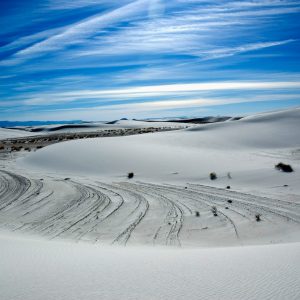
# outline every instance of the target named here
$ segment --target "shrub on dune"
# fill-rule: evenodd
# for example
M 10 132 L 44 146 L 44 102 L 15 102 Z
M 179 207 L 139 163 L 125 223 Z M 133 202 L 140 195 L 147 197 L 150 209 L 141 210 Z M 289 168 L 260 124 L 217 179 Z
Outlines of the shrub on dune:
M 209 173 L 211 174 L 209 175 L 211 180 L 216 180 L 217 178 L 217 176 L 215 172 L 211 172 L 213 173 Z
M 134 177 L 134 173 L 133 172 L 129 172 L 128 175 L 128 179 L 130 179 Z
M 255 217 L 257 222 L 260 222 L 261 220 L 261 215 L 260 214 L 256 214 Z
M 212 206 L 211 210 L 214 216 L 218 216 L 218 212 L 216 206 Z
M 282 163 L 281 161 L 280 163 L 279 163 L 276 165 L 275 166 L 276 169 L 283 172 L 292 172 L 294 171 L 292 167 L 290 165 Z

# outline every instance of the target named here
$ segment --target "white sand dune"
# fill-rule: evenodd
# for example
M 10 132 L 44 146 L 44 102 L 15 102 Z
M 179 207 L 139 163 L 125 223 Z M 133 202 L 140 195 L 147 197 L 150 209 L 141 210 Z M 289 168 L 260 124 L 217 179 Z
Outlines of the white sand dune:
M 5 138 L 21 137 L 31 135 L 38 135 L 53 134 L 68 133 L 91 132 L 106 130 L 128 129 L 151 128 L 183 128 L 193 125 L 187 124 L 183 124 L 171 122 L 158 122 L 160 121 L 151 122 L 132 120 L 117 120 L 112 122 L 95 122 L 72 124 L 62 124 L 46 125 L 25 127 L 19 127 L 15 129 L 0 128 L 0 139 Z
M 285 299 L 294 300 L 299 299 L 300 291 L 300 274 L 299 261 L 300 243 L 290 244 L 228 248 L 175 250 L 135 248 L 131 249 L 109 248 L 100 248 L 92 245 L 55 243 L 16 239 L 1 237 L 0 242 L 0 278 L 1 300 L 31 300 L 35 299 L 52 300 L 73 299 L 103 300 L 134 299 L 160 300 L 171 299 L 181 300 L 188 299 L 192 300 L 207 299 L 243 300 L 254 299 Z
M 78 177 L 67 180 L 58 176 L 43 176 L 43 181 L 36 177 L 26 177 L 4 170 L 0 170 L 0 229 L 26 235 L 33 235 L 49 239 L 65 239 L 77 241 L 86 241 L 103 245 L 111 244 L 116 245 L 138 245 L 186 247 L 203 247 L 294 242 L 300 241 L 300 206 L 299 199 L 282 197 L 276 199 L 222 189 L 218 189 L 202 185 L 189 184 L 185 186 L 127 182 L 109 183 L 104 183 L 94 179 Z M 256 221 L 255 214 L 261 214 L 261 222 Z M 212 211 L 214 205 L 218 211 L 215 217 Z M 200 216 L 195 216 L 198 211 Z
M 283 185 L 291 182 L 293 190 L 300 191 L 295 184 L 300 178 L 297 173 L 291 174 L 283 174 L 274 170 L 274 165 L 282 160 L 293 165 L 297 172 L 299 166 L 298 159 L 300 155 L 300 130 L 300 108 L 281 112 L 269 113 L 246 118 L 241 120 L 217 124 L 200 125 L 189 129 L 173 132 L 101 139 L 93 139 L 82 141 L 74 141 L 53 145 L 28 156 L 19 163 L 26 167 L 62 173 L 78 174 L 101 177 L 105 179 L 110 178 L 116 180 L 124 178 L 128 172 L 133 171 L 136 175 L 137 180 L 196 182 L 212 184 L 208 178 L 209 172 L 215 172 L 219 175 L 220 180 L 213 182 L 213 184 L 224 186 L 224 184 L 230 183 L 242 188 L 246 186 L 251 189 L 260 187 L 268 189 L 278 185 Z M 225 178 L 228 172 L 232 173 L 233 180 L 229 181 Z
M 299 241 L 300 209 L 299 172 L 297 154 L 300 147 L 298 130 L 292 130 L 298 126 L 300 109 L 259 115 L 239 121 L 200 126 L 188 130 L 124 137 L 116 137 L 75 141 L 57 144 L 28 155 L 17 162 L 17 169 L 23 168 L 24 176 L 5 171 L 1 171 L 3 202 L 0 213 L 4 220 L 2 226 L 11 230 L 40 235 L 50 238 L 63 238 L 90 241 L 106 244 L 135 245 L 209 246 L 263 244 Z M 274 165 L 281 160 L 291 163 L 296 172 L 287 174 L 274 169 Z M 218 179 L 212 182 L 207 175 L 212 171 L 217 172 Z M 126 174 L 130 171 L 136 172 L 134 179 L 128 180 Z M 262 214 L 263 223 L 258 223 L 255 219 L 255 214 Z M 26 190 L 22 196 L 16 196 L 15 190 Z M 218 217 L 212 214 L 213 205 L 218 208 Z M 196 212 L 200 212 L 200 217 L 195 217 Z M 227 190 L 226 185 L 230 185 L 231 189 Z M 232 178 L 227 177 L 229 171 Z
M 20 137 L 24 137 L 34 135 L 34 133 L 27 132 L 22 130 L 14 129 L 0 128 L 0 140 L 2 139 L 15 138 Z
M 6 299 L 250 299 L 298 299 L 300 294 L 300 251 L 300 179 L 299 175 L 300 145 L 300 109 L 256 115 L 237 121 L 197 126 L 186 130 L 131 136 L 80 140 L 61 143 L 44 148 L 19 159 L 2 163 L 0 171 L 0 278 L 1 298 Z M 274 165 L 281 161 L 291 164 L 296 172 L 284 173 L 274 169 Z M 218 174 L 217 180 L 211 181 L 208 176 L 213 170 Z M 126 175 L 131 171 L 135 173 L 134 179 L 128 179 Z M 42 240 L 20 239 L 32 236 Z M 56 240 L 68 240 L 72 242 L 65 244 Z M 111 244 L 130 247 L 107 247 Z M 261 217 L 261 222 L 255 221 L 258 213 Z M 218 211 L 214 216 L 213 207 Z

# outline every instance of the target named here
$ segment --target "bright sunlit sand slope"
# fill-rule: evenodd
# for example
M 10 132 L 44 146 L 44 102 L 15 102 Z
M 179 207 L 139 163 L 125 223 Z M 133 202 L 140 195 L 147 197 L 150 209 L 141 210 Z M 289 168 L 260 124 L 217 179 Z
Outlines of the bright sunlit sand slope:
M 267 188 L 290 183 L 296 189 L 295 184 L 299 178 L 296 172 L 292 174 L 284 174 L 274 170 L 274 165 L 280 161 L 290 163 L 298 170 L 300 150 L 300 108 L 291 110 L 257 115 L 245 118 L 239 121 L 232 121 L 216 124 L 200 125 L 189 129 L 173 132 L 101 139 L 94 139 L 56 144 L 29 155 L 19 163 L 25 167 L 62 173 L 79 174 L 121 180 L 126 177 L 127 172 L 135 172 L 137 180 L 168 181 L 168 182 L 179 181 L 220 184 L 231 182 L 241 187 L 245 184 L 250 188 L 256 189 L 257 185 Z M 208 176 L 210 172 L 216 172 L 220 180 L 213 182 L 209 181 Z M 232 181 L 227 180 L 228 171 L 231 173 Z

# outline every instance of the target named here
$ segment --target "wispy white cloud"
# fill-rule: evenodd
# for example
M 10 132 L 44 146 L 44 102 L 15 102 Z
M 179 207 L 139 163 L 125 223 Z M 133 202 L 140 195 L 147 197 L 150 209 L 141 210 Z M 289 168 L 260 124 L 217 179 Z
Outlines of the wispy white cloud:
M 75 9 L 92 6 L 99 6 L 103 7 L 105 5 L 112 4 L 113 1 L 105 0 L 100 0 L 102 1 L 96 0 L 78 0 L 74 1 L 64 0 L 49 0 L 43 5 L 49 9 L 56 10 L 66 10 Z M 130 0 L 118 0 L 119 4 L 126 3 L 130 2 Z
M 252 103 L 258 102 L 271 101 L 269 100 L 276 101 L 289 100 L 298 99 L 298 95 L 278 95 L 270 94 L 268 95 L 259 96 L 251 97 L 247 97 L 215 98 L 200 98 L 192 99 L 176 100 L 156 101 L 137 103 L 131 103 L 111 105 L 93 107 L 93 109 L 106 110 L 119 111 L 126 110 L 134 112 L 144 112 L 156 110 L 158 111 L 174 109 L 181 108 L 183 109 L 195 107 L 207 107 L 221 105 L 225 105 L 243 103 L 254 102 Z
M 241 53 L 258 50 L 271 47 L 283 45 L 293 42 L 295 42 L 295 40 L 291 39 L 287 40 L 271 42 L 268 42 L 254 43 L 242 45 L 235 47 L 228 48 L 214 49 L 207 51 L 200 52 L 198 55 L 203 57 L 203 58 L 207 60 L 209 59 L 213 59 L 231 56 Z
M 0 64 L 4 71 L 0 79 L 2 102 L 7 105 L 15 103 L 16 111 L 21 109 L 26 110 L 50 107 L 61 108 L 65 105 L 74 109 L 81 106 L 102 104 L 115 105 L 119 102 L 133 109 L 136 102 L 143 110 L 161 106 L 199 105 L 195 101 L 208 99 L 211 94 L 222 94 L 239 93 L 243 99 L 245 92 L 255 95 L 269 91 L 299 90 L 297 63 L 293 64 L 292 59 L 296 62 L 299 57 L 297 50 L 299 43 L 299 24 L 295 21 L 300 11 L 300 1 L 280 0 L 227 1 L 177 0 L 172 1 L 160 0 L 125 0 L 115 1 L 82 0 L 74 1 L 47 0 L 37 6 L 43 13 L 42 17 L 33 20 L 35 25 L 40 23 L 42 27 L 21 24 L 13 29 L 21 28 L 19 33 L 9 36 L 11 30 L 3 33 L 6 45 L 0 48 Z M 72 16 L 67 22 L 62 21 L 55 25 L 52 21 L 54 14 L 57 21 Z M 26 22 L 36 15 L 29 12 Z M 278 76 L 268 76 L 277 72 Z M 274 65 L 271 61 L 275 54 Z
M 181 54 L 194 55 L 208 59 L 212 59 L 229 56 L 233 56 L 240 53 L 283 45 L 294 41 L 294 39 L 288 39 L 276 41 L 269 41 L 264 38 L 264 41 L 248 41 L 246 44 L 243 38 L 240 42 L 238 36 L 250 28 L 259 26 L 264 22 L 272 22 L 272 18 L 278 15 L 295 13 L 300 11 L 300 7 L 296 6 L 295 7 L 283 6 L 287 3 L 280 1 L 261 1 L 259 2 L 247 2 L 249 3 L 238 2 L 198 9 L 180 11 L 180 12 L 163 17 L 135 22 L 130 27 L 121 29 L 107 36 L 94 39 L 87 47 L 73 53 L 74 57 L 91 57 L 120 56 L 140 54 L 175 54 L 173 53 Z M 228 48 L 228 39 L 232 40 L 233 36 L 237 37 L 229 43 L 235 45 Z M 255 7 L 255 10 L 247 10 L 248 7 Z
M 67 27 L 59 27 L 61 28 L 56 28 L 42 31 L 26 36 L 18 38 L 20 39 L 15 40 L 0 48 L 0 53 L 6 52 L 7 51 L 11 51 L 15 49 L 32 47 L 31 46 L 32 44 L 36 44 L 46 39 L 50 36 L 56 35 L 57 34 L 63 31 Z
M 250 95 L 241 97 L 230 97 L 226 98 L 222 97 L 218 98 L 196 98 L 180 100 L 172 100 L 136 103 L 129 103 L 108 105 L 94 106 L 87 108 L 74 108 L 70 109 L 66 108 L 51 110 L 53 109 L 46 109 L 42 111 L 40 118 L 62 119 L 62 116 L 71 119 L 77 119 L 79 118 L 93 120 L 110 120 L 114 118 L 120 118 L 125 116 L 130 117 L 134 117 L 138 116 L 143 117 L 168 116 L 175 116 L 181 113 L 185 113 L 192 110 L 194 113 L 205 112 L 205 110 L 211 107 L 221 106 L 232 104 L 253 103 L 253 104 L 272 100 L 273 101 L 286 101 L 299 98 L 297 94 L 285 94 L 281 95 L 275 94 L 268 94 L 254 97 Z
M 218 82 L 200 83 L 178 84 L 163 85 L 149 86 L 142 86 L 123 89 L 106 90 L 92 91 L 85 91 L 75 92 L 76 95 L 102 95 L 125 94 L 148 93 L 166 93 L 189 92 L 195 91 L 218 90 L 238 90 L 261 89 L 281 89 L 300 88 L 300 81 L 290 82 L 259 82 L 255 81 L 249 82 L 239 82 Z M 74 95 L 72 91 L 64 94 L 70 96 Z
M 163 11 L 163 1 L 155 1 L 137 0 L 126 5 L 127 1 L 122 1 L 123 6 L 107 12 L 96 15 L 64 28 L 59 28 L 52 32 L 40 33 L 20 39 L 16 44 L 24 43 L 36 39 L 36 43 L 16 53 L 9 59 L 3 62 L 2 65 L 14 65 L 25 61 L 31 58 L 51 52 L 58 52 L 70 45 L 80 45 L 79 49 L 66 51 L 62 56 L 72 57 L 123 56 L 138 53 L 142 54 L 155 53 L 174 53 L 203 55 L 207 58 L 212 59 L 227 56 L 232 56 L 244 52 L 270 47 L 278 46 L 292 41 L 292 39 L 277 41 L 268 41 L 238 44 L 230 48 L 221 42 L 226 39 L 245 27 L 257 26 L 262 22 L 267 21 L 266 17 L 299 12 L 300 8 L 298 1 L 240 1 L 226 2 L 212 1 L 211 5 L 207 5 L 203 8 L 183 9 L 167 15 L 150 13 L 153 11 Z M 118 29 L 102 36 L 89 38 L 108 26 L 116 25 L 121 21 L 131 21 L 130 26 L 116 27 Z M 96 4 L 97 1 L 86 1 L 72 2 L 71 6 L 78 6 Z M 38 41 L 39 35 L 49 35 L 44 40 Z M 53 2 L 54 7 L 59 3 Z M 179 3 L 175 1 L 173 6 Z
M 49 99 L 53 105 L 53 103 L 62 103 L 71 102 L 84 99 L 95 99 L 118 100 L 128 101 L 137 98 L 156 97 L 165 96 L 178 95 L 183 97 L 191 93 L 207 91 L 213 92 L 231 90 L 267 90 L 290 89 L 300 89 L 300 81 L 278 82 L 280 81 L 272 82 L 264 82 L 252 81 L 250 82 L 217 82 L 201 83 L 179 84 L 166 85 L 146 86 L 133 87 L 120 89 L 104 90 L 78 90 L 70 92 L 52 93 L 44 93 L 41 95 L 33 95 L 28 99 L 24 101 L 24 104 L 29 105 L 49 105 Z
M 121 20 L 123 21 L 132 16 L 140 12 L 144 9 L 147 2 L 146 0 L 139 0 L 123 6 L 107 13 L 96 15 L 92 17 L 70 26 L 62 32 L 58 34 L 53 35 L 44 40 L 24 49 L 17 52 L 10 60 L 6 61 L 6 64 L 14 64 L 32 57 L 46 53 L 50 51 L 56 51 L 62 49 L 66 45 L 75 44 L 80 42 L 87 37 L 92 35 L 98 31 Z

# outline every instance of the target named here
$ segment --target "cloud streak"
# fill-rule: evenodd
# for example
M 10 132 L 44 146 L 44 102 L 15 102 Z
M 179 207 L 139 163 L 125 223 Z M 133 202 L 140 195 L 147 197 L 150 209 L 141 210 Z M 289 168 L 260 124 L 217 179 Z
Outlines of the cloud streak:
M 221 58 L 231 56 L 242 53 L 259 50 L 262 49 L 267 48 L 284 45 L 293 42 L 297 41 L 296 40 L 290 39 L 288 40 L 278 41 L 272 42 L 268 42 L 256 43 L 241 45 L 237 47 L 225 48 L 219 49 L 215 49 L 205 52 L 199 53 L 200 56 L 204 56 L 202 57 L 206 60 Z
M 121 7 L 105 14 L 96 15 L 83 21 L 73 25 L 67 28 L 63 31 L 35 44 L 20 51 L 15 54 L 13 60 L 9 62 L 19 62 L 32 57 L 33 56 L 41 55 L 48 52 L 53 51 L 57 51 L 61 49 L 66 45 L 80 43 L 82 38 L 92 35 L 96 32 L 108 26 L 132 16 L 139 12 L 145 8 L 146 0 L 139 0 Z
M 270 90 L 277 90 L 300 89 L 300 81 L 278 82 L 280 81 L 266 82 L 250 81 L 252 82 L 218 82 L 200 83 L 178 84 L 167 85 L 145 86 L 134 87 L 122 89 L 104 90 L 79 90 L 70 92 L 43 94 L 45 95 L 38 95 L 34 96 L 29 99 L 24 101 L 24 104 L 29 105 L 49 105 L 48 100 L 52 99 L 52 103 L 60 103 L 77 101 L 83 99 L 106 99 L 128 101 L 137 98 L 157 98 L 157 97 L 177 95 L 182 97 L 194 93 L 206 91 L 212 92 L 223 91 L 229 91 Z
M 0 59 L 1 72 L 0 83 L 0 105 L 11 108 L 16 115 L 33 110 L 38 112 L 47 108 L 60 110 L 99 106 L 129 104 L 133 109 L 135 105 L 142 105 L 150 109 L 152 102 L 163 111 L 167 101 L 175 107 L 179 103 L 190 105 L 187 99 L 207 99 L 213 96 L 229 99 L 232 95 L 244 98 L 244 94 L 260 97 L 275 90 L 280 94 L 287 90 L 299 93 L 299 83 L 296 79 L 300 73 L 299 56 L 300 38 L 300 1 L 278 0 L 245 1 L 147 0 L 132 0 L 110 1 L 87 0 L 71 1 L 47 0 L 37 5 L 35 1 L 29 0 L 14 6 L 10 11 L 0 10 L 6 24 L 12 24 L 12 29 L 5 25 L 1 34 Z M 0 116 L 5 117 L 4 111 L 0 111 Z

